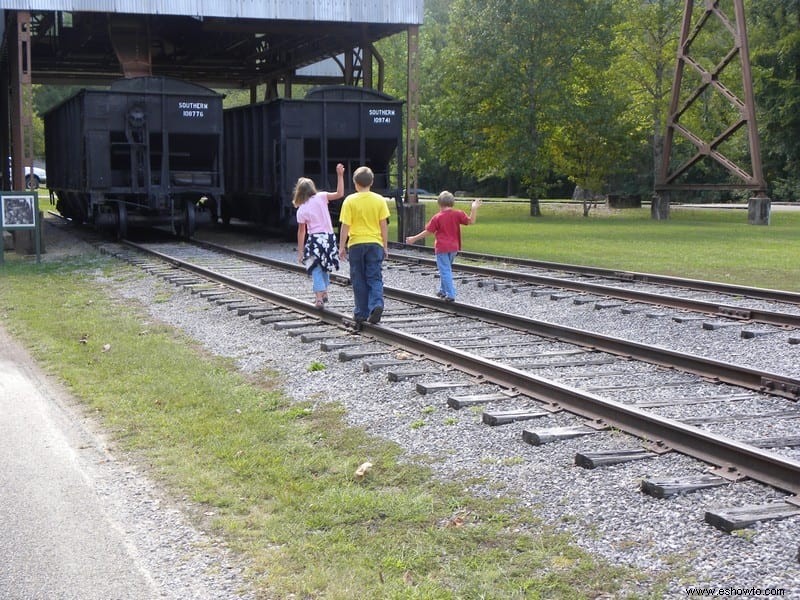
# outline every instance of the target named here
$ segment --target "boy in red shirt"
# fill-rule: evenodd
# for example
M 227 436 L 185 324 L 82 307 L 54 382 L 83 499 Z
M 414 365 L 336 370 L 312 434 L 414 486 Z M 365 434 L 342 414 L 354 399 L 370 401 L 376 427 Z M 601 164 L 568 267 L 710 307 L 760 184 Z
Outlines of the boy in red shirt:
M 434 247 L 437 265 L 440 276 L 440 288 L 436 295 L 448 302 L 454 302 L 456 294 L 452 274 L 452 265 L 458 252 L 461 248 L 461 226 L 474 224 L 477 217 L 477 209 L 481 204 L 481 200 L 477 199 L 472 202 L 469 216 L 463 211 L 454 209 L 454 195 L 447 191 L 442 191 L 438 197 L 439 212 L 430 219 L 424 230 L 417 234 L 406 238 L 406 244 L 412 244 L 432 234 L 436 237 Z

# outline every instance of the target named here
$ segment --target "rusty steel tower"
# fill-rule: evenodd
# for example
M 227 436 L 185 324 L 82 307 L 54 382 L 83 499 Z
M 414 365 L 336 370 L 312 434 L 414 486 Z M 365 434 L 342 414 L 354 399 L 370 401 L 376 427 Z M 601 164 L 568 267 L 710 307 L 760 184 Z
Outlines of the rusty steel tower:
M 770 202 L 766 195 L 767 186 L 763 176 L 743 0 L 732 0 L 733 20 L 725 13 L 720 0 L 704 0 L 701 10 L 695 11 L 695 0 L 685 0 L 677 59 L 660 167 L 657 173 L 652 213 L 655 219 L 668 218 L 670 192 L 686 190 L 753 190 L 749 205 L 749 221 L 756 224 L 768 224 Z

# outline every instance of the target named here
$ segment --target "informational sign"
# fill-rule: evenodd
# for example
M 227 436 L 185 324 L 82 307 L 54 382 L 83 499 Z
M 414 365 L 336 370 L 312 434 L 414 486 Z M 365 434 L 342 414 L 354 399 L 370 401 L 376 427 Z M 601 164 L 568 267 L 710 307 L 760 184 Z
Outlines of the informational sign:
M 36 194 L 5 192 L 0 195 L 0 229 L 36 229 L 36 216 L 38 212 L 38 199 Z
M 40 242 L 40 228 L 38 206 L 38 194 L 27 192 L 0 192 L 0 234 L 4 230 L 18 230 L 31 229 L 35 240 L 36 256 L 37 263 L 40 262 L 41 249 Z M 4 250 L 1 235 L 0 237 L 0 264 L 3 264 L 3 254 Z

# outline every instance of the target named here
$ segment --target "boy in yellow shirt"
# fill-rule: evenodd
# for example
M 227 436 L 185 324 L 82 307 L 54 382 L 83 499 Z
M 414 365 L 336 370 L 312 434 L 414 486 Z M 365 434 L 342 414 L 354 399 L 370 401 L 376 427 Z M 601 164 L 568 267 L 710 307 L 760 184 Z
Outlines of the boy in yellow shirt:
M 366 321 L 375 324 L 380 321 L 384 307 L 382 271 L 382 262 L 388 254 L 388 225 L 389 211 L 385 198 L 370 190 L 374 180 L 374 174 L 367 166 L 361 166 L 354 172 L 353 179 L 357 191 L 344 199 L 340 214 L 340 258 L 349 260 L 350 276 L 354 297 L 354 318 L 357 324 Z

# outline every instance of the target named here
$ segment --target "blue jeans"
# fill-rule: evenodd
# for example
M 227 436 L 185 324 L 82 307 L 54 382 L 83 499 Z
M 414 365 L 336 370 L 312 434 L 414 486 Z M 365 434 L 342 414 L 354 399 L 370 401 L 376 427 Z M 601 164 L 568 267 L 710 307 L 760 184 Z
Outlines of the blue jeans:
M 454 299 L 456 294 L 452 273 L 452 265 L 458 252 L 450 252 L 448 253 L 438 253 L 435 255 L 440 278 L 440 292 L 447 298 Z
M 312 288 L 314 292 L 322 292 L 326 291 L 330 283 L 330 273 L 320 266 L 318 265 L 311 271 L 312 283 Z
M 379 306 L 383 307 L 384 303 L 383 295 L 382 264 L 384 257 L 383 247 L 379 244 L 366 243 L 353 245 L 348 249 L 350 270 L 350 278 L 354 296 L 354 319 L 359 320 L 365 320 L 373 309 Z

